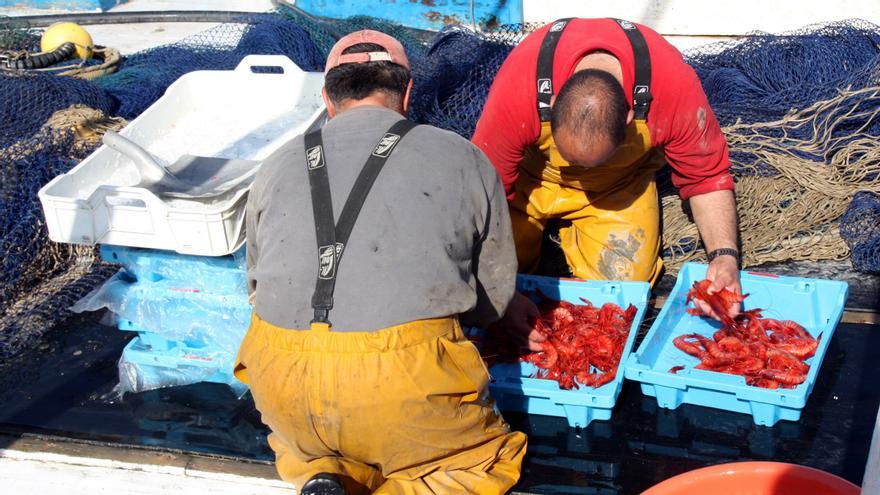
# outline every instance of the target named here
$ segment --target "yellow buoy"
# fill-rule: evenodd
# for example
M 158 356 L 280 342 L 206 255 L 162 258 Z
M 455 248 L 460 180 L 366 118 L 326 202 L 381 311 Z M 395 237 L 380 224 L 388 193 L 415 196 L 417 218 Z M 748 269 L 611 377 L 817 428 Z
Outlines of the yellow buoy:
M 78 24 L 71 22 L 59 22 L 51 25 L 43 34 L 41 38 L 41 52 L 48 52 L 57 48 L 62 44 L 66 42 L 72 42 L 76 47 L 76 53 L 81 59 L 85 60 L 91 57 L 93 45 L 92 39 L 88 32 Z

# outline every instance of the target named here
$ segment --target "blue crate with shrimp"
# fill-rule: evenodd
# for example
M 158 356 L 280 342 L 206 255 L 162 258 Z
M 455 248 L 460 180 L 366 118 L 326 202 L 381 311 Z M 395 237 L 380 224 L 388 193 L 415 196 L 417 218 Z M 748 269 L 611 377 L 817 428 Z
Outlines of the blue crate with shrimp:
M 583 305 L 585 299 L 598 308 L 607 303 L 613 303 L 625 309 L 631 304 L 637 309 L 629 329 L 615 377 L 609 382 L 596 388 L 583 387 L 565 390 L 555 380 L 535 378 L 538 368 L 533 364 L 526 362 L 495 364 L 489 371 L 491 376 L 490 391 L 501 410 L 521 412 L 566 418 L 569 426 L 585 427 L 595 420 L 609 420 L 624 380 L 622 367 L 630 353 L 640 325 L 644 318 L 650 289 L 649 284 L 641 282 L 588 281 L 523 275 L 517 277 L 517 291 L 534 295 L 538 293 L 549 299 L 569 302 L 576 305 Z
M 750 414 L 757 425 L 772 426 L 780 420 L 797 421 L 815 384 L 824 357 L 843 312 L 849 287 L 845 282 L 782 276 L 744 271 L 740 273 L 743 293 L 748 295 L 742 304 L 745 311 L 761 308 L 763 317 L 781 321 L 789 320 L 797 323 L 818 342 L 813 355 L 803 361 L 809 368 L 802 382 L 790 388 L 764 388 L 747 384 L 745 376 L 695 368 L 702 360 L 678 349 L 673 341 L 682 336 L 697 335 L 709 340 L 723 326 L 718 321 L 688 314 L 687 294 L 695 282 L 706 279 L 707 265 L 686 262 L 667 301 L 636 352 L 630 356 L 625 368 L 626 378 L 640 382 L 643 394 L 656 397 L 659 407 L 674 409 L 683 404 L 691 404 Z

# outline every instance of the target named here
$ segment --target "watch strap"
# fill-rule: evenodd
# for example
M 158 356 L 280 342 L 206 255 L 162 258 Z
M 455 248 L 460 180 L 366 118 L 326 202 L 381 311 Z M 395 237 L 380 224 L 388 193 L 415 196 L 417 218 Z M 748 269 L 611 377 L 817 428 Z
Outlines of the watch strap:
M 737 249 L 729 248 L 719 248 L 708 253 L 707 257 L 709 262 L 713 261 L 716 257 L 727 255 L 732 256 L 739 262 L 740 258 L 740 254 Z

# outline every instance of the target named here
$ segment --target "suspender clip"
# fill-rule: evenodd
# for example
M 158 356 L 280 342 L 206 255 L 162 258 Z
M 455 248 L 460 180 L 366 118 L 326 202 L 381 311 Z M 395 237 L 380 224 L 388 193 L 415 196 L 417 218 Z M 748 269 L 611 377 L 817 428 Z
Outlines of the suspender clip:
M 318 323 L 330 325 L 329 316 L 329 308 L 314 308 L 314 316 L 311 322 L 312 326 Z

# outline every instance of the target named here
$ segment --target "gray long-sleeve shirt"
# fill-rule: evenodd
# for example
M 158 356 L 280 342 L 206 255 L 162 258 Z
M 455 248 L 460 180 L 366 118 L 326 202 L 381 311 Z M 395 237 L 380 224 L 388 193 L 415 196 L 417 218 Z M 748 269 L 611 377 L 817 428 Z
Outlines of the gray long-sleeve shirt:
M 333 308 L 329 316 L 334 331 L 370 331 L 421 319 L 460 315 L 463 323 L 484 326 L 502 315 L 513 293 L 517 263 L 505 195 L 494 168 L 474 145 L 454 133 L 423 125 L 409 131 L 394 151 L 375 182 L 358 217 L 338 269 Z M 247 249 L 249 289 L 255 296 L 255 313 L 273 325 L 294 329 L 307 329 L 314 313 L 310 305 L 318 268 L 314 221 L 302 136 L 298 136 L 264 161 L 252 186 L 247 205 Z M 324 151 L 336 221 L 360 170 L 381 136 L 402 116 L 384 107 L 351 108 L 329 121 L 323 128 Z

